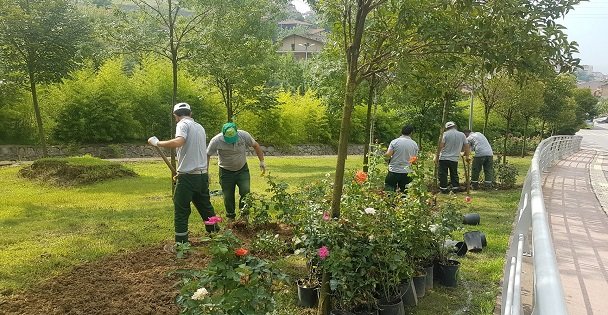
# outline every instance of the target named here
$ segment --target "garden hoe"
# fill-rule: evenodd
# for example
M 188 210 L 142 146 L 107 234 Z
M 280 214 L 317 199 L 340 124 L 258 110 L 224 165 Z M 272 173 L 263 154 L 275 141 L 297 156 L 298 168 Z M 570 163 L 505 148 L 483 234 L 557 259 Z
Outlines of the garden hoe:
M 153 146 L 156 150 L 157 152 L 162 158 L 166 164 L 172 172 L 172 174 L 177 174 L 177 172 L 176 170 L 165 155 L 159 147 L 155 146 Z
M 465 175 L 465 179 L 466 191 L 467 195 L 470 195 L 470 162 L 467 162 L 465 156 L 462 156 L 464 171 Z

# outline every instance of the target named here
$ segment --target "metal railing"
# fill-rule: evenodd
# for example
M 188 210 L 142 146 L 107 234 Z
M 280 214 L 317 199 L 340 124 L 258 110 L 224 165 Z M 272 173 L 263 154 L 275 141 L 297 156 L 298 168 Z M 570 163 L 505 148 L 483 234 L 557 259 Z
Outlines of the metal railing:
M 514 315 L 523 314 L 521 298 L 521 273 L 524 256 L 531 256 L 534 275 L 534 281 L 532 315 L 568 315 L 558 268 L 555 256 L 553 244 L 543 197 L 541 178 L 543 172 L 565 156 L 579 150 L 582 138 L 581 136 L 555 136 L 546 139 L 541 142 L 536 150 L 523 186 L 514 230 L 507 253 L 507 262 L 504 269 L 503 280 L 501 314 L 506 315 Z

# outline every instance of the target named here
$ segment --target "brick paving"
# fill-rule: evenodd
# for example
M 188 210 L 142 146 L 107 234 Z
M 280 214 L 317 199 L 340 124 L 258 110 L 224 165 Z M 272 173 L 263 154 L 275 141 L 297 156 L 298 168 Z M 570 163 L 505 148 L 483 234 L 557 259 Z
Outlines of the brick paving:
M 559 269 L 569 314 L 573 315 L 584 314 L 608 314 L 608 217 L 605 211 L 608 207 L 608 181 L 606 177 L 608 169 L 608 152 L 585 146 L 581 151 L 559 162 L 544 175 L 543 188 L 545 204 L 548 214 Z

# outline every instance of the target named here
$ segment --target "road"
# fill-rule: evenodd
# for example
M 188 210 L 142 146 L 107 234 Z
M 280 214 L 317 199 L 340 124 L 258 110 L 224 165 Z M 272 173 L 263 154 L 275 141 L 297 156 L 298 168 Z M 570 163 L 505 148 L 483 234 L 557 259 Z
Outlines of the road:
M 608 152 L 608 123 L 598 123 L 596 122 L 593 127 L 593 129 L 582 129 L 576 134 L 583 136 L 581 147 L 583 148 L 590 149 L 602 152 Z

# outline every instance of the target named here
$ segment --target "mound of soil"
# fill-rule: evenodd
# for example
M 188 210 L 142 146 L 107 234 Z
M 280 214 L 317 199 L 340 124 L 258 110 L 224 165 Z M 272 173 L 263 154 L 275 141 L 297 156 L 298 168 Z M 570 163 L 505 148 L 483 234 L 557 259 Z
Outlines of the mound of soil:
M 174 301 L 178 291 L 177 283 L 179 279 L 175 276 L 168 275 L 171 271 L 188 268 L 203 268 L 207 263 L 208 258 L 199 251 L 192 251 L 187 259 L 176 259 L 174 254 L 165 252 L 162 245 L 142 249 L 135 252 L 109 257 L 103 260 L 78 266 L 69 272 L 51 279 L 23 293 L 9 296 L 0 297 L 0 313 L 5 314 L 127 314 L 178 314 L 179 310 Z
M 53 184 L 61 186 L 73 186 L 98 182 L 106 180 L 127 177 L 136 177 L 137 175 L 134 171 L 118 163 L 106 161 L 91 157 L 76 157 L 74 158 L 57 158 L 41 159 L 36 161 L 32 164 L 20 170 L 19 175 L 25 178 L 44 181 Z

